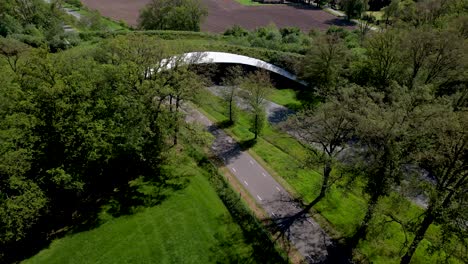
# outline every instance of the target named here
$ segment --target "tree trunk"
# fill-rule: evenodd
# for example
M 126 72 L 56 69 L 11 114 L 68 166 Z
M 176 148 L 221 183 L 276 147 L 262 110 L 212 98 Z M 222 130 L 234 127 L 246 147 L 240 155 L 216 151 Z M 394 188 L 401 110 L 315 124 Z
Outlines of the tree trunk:
M 328 184 L 330 175 L 332 170 L 330 161 L 327 161 L 325 164 L 323 172 L 323 179 L 321 189 L 319 194 L 312 202 L 308 204 L 304 210 L 305 211 L 309 211 L 313 206 L 319 202 L 324 198 L 326 193 L 328 189 Z
M 178 117 L 178 111 L 180 104 L 180 98 L 178 97 L 177 96 L 176 101 L 175 115 L 174 126 L 174 139 L 173 144 L 174 146 L 178 144 L 178 134 L 179 130 Z
M 421 224 L 416 232 L 415 238 L 413 240 L 408 250 L 405 254 L 401 259 L 400 264 L 406 264 L 410 263 L 411 259 L 419 244 L 422 240 L 424 238 L 425 234 L 429 227 L 433 222 L 434 221 L 434 217 L 432 213 L 428 212 L 423 220 Z
M 233 123 L 232 111 L 232 107 L 233 99 L 231 98 L 229 102 L 229 119 L 230 123 Z
M 372 218 L 378 201 L 381 195 L 377 193 L 373 195 L 372 195 L 370 200 L 366 214 L 362 221 L 361 225 L 353 236 L 349 239 L 348 244 L 348 248 L 352 249 L 356 248 L 357 245 L 361 239 L 365 239 L 366 236 L 368 231 L 369 222 Z
M 254 126 L 254 139 L 256 140 L 258 136 L 258 114 L 255 115 Z

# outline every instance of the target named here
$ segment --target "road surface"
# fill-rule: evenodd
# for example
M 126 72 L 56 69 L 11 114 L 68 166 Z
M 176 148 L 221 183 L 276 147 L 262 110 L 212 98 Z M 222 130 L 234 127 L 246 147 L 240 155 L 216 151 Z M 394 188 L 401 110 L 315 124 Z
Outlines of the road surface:
M 207 118 L 199 112 L 189 108 L 187 121 L 191 122 L 195 121 L 204 125 L 215 137 L 214 143 L 211 148 L 216 155 L 223 160 L 224 164 L 257 202 L 269 215 L 274 222 L 279 226 L 283 228 L 284 234 L 309 263 L 319 263 L 324 261 L 327 257 L 327 246 L 331 245 L 331 240 L 315 221 L 307 214 L 300 213 L 302 210 L 298 204 L 294 202 L 292 196 L 246 151 L 242 151 L 238 143 L 236 142 L 222 130 L 218 128 Z

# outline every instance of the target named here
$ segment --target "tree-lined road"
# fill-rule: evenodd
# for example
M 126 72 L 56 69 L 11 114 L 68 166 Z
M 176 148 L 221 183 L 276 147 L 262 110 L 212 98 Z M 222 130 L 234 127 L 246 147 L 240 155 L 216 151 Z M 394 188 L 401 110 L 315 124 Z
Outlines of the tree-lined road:
M 298 214 L 302 210 L 298 204 L 294 202 L 292 197 L 247 151 L 242 151 L 238 143 L 215 125 L 206 117 L 196 110 L 186 110 L 190 113 L 187 121 L 195 121 L 204 125 L 215 137 L 212 147 L 212 151 L 223 160 L 224 164 L 237 179 L 258 203 L 279 226 L 286 226 L 285 235 L 305 258 L 310 263 L 317 263 L 323 261 L 327 258 L 327 247 L 331 240 L 315 221 L 308 214 Z

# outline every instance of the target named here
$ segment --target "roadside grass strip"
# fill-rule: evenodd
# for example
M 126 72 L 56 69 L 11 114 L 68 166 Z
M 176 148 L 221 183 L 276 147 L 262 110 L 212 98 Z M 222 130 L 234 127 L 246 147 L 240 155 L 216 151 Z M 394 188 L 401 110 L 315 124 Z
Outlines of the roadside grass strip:
M 268 125 L 254 146 L 249 149 L 252 154 L 260 158 L 260 164 L 266 165 L 268 169 L 273 171 L 272 175 L 281 183 L 286 183 L 284 187 L 294 196 L 301 199 L 305 203 L 311 202 L 318 194 L 321 184 L 321 169 L 318 165 L 315 169 L 306 168 L 302 165 L 307 154 L 306 148 L 294 138 Z M 405 236 L 400 224 L 393 222 L 389 222 L 389 217 L 382 212 L 390 213 L 401 220 L 408 221 L 419 216 L 424 210 L 395 192 L 388 197 L 383 198 L 379 203 L 379 211 L 370 223 L 371 229 L 368 239 L 357 246 L 362 258 L 366 258 L 373 263 L 398 263 L 400 258 L 400 251 L 405 242 Z M 362 191 L 364 184 L 360 179 L 350 181 L 350 177 L 344 177 L 327 193 L 326 197 L 313 208 L 328 223 L 318 222 L 332 227 L 335 239 L 352 235 L 358 226 L 366 211 L 367 199 Z M 431 226 L 423 242 L 423 246 L 419 246 L 413 258 L 414 263 L 440 263 L 446 260 L 447 254 L 441 250 L 436 250 L 432 253 L 423 250 L 433 244 L 442 242 L 439 227 Z M 215 122 L 222 122 L 228 119 L 221 98 L 215 96 L 208 91 L 202 91 L 203 102 L 199 104 L 203 111 Z M 253 133 L 249 131 L 249 118 L 246 112 L 240 110 L 236 124 L 224 129 L 239 142 L 247 141 L 253 139 Z M 463 263 L 462 261 L 454 257 L 449 257 L 449 263 Z M 457 241 L 443 241 L 450 246 L 456 247 Z M 408 232 L 408 240 L 412 241 L 413 235 Z

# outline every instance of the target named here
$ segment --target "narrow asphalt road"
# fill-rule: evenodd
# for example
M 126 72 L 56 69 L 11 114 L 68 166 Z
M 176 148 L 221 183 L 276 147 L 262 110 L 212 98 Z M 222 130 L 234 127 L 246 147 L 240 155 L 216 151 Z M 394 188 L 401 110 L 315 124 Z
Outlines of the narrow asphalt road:
M 188 114 L 187 121 L 191 122 L 195 121 L 204 125 L 215 137 L 214 143 L 211 148 L 214 153 L 223 160 L 225 165 L 257 202 L 269 215 L 274 222 L 283 230 L 285 235 L 305 258 L 308 263 L 316 263 L 323 262 L 327 257 L 327 246 L 331 244 L 331 240 L 315 221 L 308 214 L 299 214 L 302 210 L 298 204 L 294 202 L 292 196 L 246 151 L 242 151 L 238 143 L 216 126 L 206 117 L 198 111 L 191 109 L 187 109 Z

